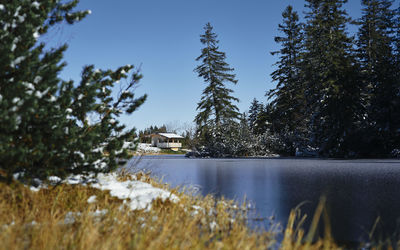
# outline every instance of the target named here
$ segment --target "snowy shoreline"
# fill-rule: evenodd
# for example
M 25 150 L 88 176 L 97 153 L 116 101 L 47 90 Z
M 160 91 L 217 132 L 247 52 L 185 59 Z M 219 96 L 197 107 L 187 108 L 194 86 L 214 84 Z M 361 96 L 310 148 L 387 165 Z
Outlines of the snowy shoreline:
M 128 205 L 131 210 L 150 210 L 153 201 L 160 199 L 164 202 L 168 200 L 175 203 L 179 201 L 179 198 L 175 195 L 168 191 L 160 188 L 155 187 L 141 179 L 138 180 L 136 175 L 129 175 L 129 178 L 124 178 L 127 180 L 122 180 L 122 177 L 119 173 L 113 172 L 105 174 L 101 173 L 96 176 L 97 177 L 87 179 L 80 175 L 72 176 L 63 181 L 54 176 L 49 178 L 50 183 L 58 184 L 63 183 L 71 185 L 83 185 L 105 191 L 109 191 L 111 196 L 123 200 L 123 203 Z M 30 190 L 36 192 L 44 188 L 48 188 L 46 184 L 41 184 L 37 187 L 30 186 Z M 96 200 L 95 196 L 91 198 L 86 202 L 91 203 Z
M 151 146 L 151 144 L 145 143 L 139 143 L 137 148 L 135 152 L 134 151 L 134 155 L 145 155 L 143 156 L 150 155 L 171 155 L 170 153 L 166 153 L 161 150 L 160 148 Z M 191 150 L 182 149 L 180 150 L 189 152 Z M 181 154 L 172 154 L 175 155 L 184 155 L 183 153 Z

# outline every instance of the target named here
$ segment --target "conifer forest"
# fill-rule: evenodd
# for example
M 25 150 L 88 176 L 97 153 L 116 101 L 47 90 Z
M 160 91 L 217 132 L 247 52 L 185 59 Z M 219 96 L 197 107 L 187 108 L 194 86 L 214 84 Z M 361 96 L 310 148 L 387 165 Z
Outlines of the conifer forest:
M 201 154 L 218 157 L 225 156 L 259 156 L 273 154 L 292 156 L 312 156 L 345 158 L 372 157 L 399 157 L 400 149 L 400 8 L 395 8 L 391 0 L 362 0 L 362 18 L 353 21 L 342 7 L 346 0 L 329 0 L 323 1 L 307 0 L 304 21 L 300 21 L 299 14 L 289 5 L 282 14 L 282 22 L 277 28 L 281 34 L 275 38 L 275 42 L 280 45 L 280 50 L 271 52 L 277 59 L 275 69 L 271 75 L 276 87 L 266 92 L 265 100 L 261 101 L 254 99 L 246 113 L 240 114 L 235 104 L 238 100 L 226 83 L 239 84 L 232 69 L 225 61 L 227 55 L 219 50 L 217 36 L 209 22 L 204 28 L 205 33 L 201 35 L 201 42 L 204 46 L 201 55 L 196 59 L 201 63 L 195 70 L 207 85 L 198 104 L 196 120 L 196 145 Z M 351 25 L 357 25 L 358 29 L 355 34 L 350 34 L 347 28 Z

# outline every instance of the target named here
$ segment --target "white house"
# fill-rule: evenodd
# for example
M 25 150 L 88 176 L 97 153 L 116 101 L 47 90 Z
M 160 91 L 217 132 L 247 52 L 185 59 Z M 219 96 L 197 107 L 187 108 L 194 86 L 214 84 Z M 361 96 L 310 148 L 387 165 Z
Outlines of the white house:
M 178 151 L 182 146 L 181 140 L 185 137 L 172 133 L 156 133 L 158 134 L 153 134 L 151 135 L 152 141 L 152 146 L 154 146 L 160 148 L 170 149 L 174 151 Z

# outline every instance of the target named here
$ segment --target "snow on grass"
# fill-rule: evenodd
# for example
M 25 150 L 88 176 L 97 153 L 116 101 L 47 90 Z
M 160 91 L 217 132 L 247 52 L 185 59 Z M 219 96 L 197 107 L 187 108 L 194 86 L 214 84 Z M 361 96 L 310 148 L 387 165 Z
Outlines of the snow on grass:
M 59 178 L 55 176 L 51 176 L 48 180 L 53 184 L 66 183 L 72 185 L 80 184 L 85 185 L 102 190 L 109 190 L 111 196 L 116 197 L 122 200 L 129 206 L 131 210 L 139 210 L 146 209 L 148 212 L 151 208 L 151 205 L 154 200 L 161 199 L 163 202 L 167 200 L 175 203 L 179 201 L 178 197 L 170 192 L 153 186 L 151 184 L 141 181 L 136 180 L 134 175 L 132 176 L 134 180 L 121 181 L 117 173 L 112 173 L 104 174 L 102 173 L 97 175 L 97 177 L 92 176 L 86 177 L 82 175 L 76 175 L 68 177 L 67 179 L 63 181 Z M 30 190 L 36 192 L 43 188 L 47 188 L 49 187 L 39 181 L 39 185 L 36 187 L 31 186 Z M 88 204 L 96 202 L 97 197 L 94 195 L 87 199 Z M 18 179 L 18 174 L 13 177 Z
M 151 204 L 153 200 L 160 199 L 163 201 L 169 200 L 173 202 L 179 201 L 179 198 L 175 195 L 165 190 L 155 187 L 150 184 L 135 180 L 119 181 L 117 174 L 114 173 L 110 174 L 99 174 L 97 178 L 97 183 L 92 184 L 92 187 L 97 188 L 101 190 L 110 190 L 110 195 L 126 201 L 131 209 L 134 210 L 147 209 L 147 210 L 151 209 Z
M 97 196 L 95 195 L 93 195 L 89 197 L 87 201 L 89 204 L 96 202 L 96 200 Z
M 151 144 L 143 143 L 139 143 L 138 145 L 137 152 L 142 153 L 160 153 L 161 151 L 161 149 L 156 147 L 152 147 Z
M 67 213 L 65 216 L 63 224 L 68 225 L 68 224 L 72 224 L 76 222 L 76 218 L 77 220 L 83 214 L 80 212 L 67 212 Z M 89 215 L 95 218 L 95 222 L 99 222 L 102 216 L 103 218 L 108 212 L 108 210 L 107 209 L 103 209 L 101 210 L 97 210 L 93 212 L 90 212 Z
M 34 192 L 38 192 L 41 188 L 42 187 L 36 187 L 32 186 L 31 185 L 30 190 Z

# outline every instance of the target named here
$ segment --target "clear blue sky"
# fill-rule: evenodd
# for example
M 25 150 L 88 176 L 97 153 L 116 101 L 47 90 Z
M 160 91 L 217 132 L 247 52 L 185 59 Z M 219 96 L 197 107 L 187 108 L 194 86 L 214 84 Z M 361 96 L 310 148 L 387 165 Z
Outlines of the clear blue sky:
M 81 0 L 78 9 L 90 9 L 93 13 L 81 22 L 72 26 L 59 28 L 43 38 L 54 44 L 69 43 L 69 48 L 65 55 L 65 59 L 68 64 L 62 74 L 62 79 L 79 81 L 82 67 L 87 64 L 94 64 L 96 68 L 113 69 L 126 64 L 141 65 L 143 77 L 136 92 L 139 95 L 147 93 L 149 98 L 141 108 L 130 116 L 122 117 L 121 121 L 130 127 L 141 129 L 151 125 L 159 125 L 173 121 L 183 122 L 192 122 L 196 113 L 196 107 L 205 84 L 192 70 L 199 64 L 194 60 L 200 53 L 202 47 L 198 36 L 203 33 L 203 26 L 210 21 L 220 39 L 220 50 L 226 52 L 228 64 L 234 68 L 239 81 L 236 86 L 229 85 L 235 91 L 234 95 L 240 99 L 238 106 L 242 113 L 247 110 L 253 98 L 266 102 L 265 92 L 274 86 L 269 75 L 274 69 L 273 65 L 277 58 L 269 54 L 278 48 L 273 39 L 278 34 L 277 27 L 282 20 L 281 13 L 289 3 L 303 16 L 304 0 L 204 0 L 200 1 L 190 0 L 113 0 Z M 345 6 L 351 17 L 360 17 L 360 0 L 351 0 Z

